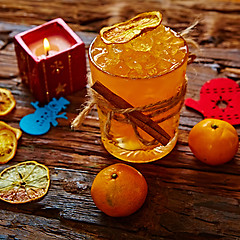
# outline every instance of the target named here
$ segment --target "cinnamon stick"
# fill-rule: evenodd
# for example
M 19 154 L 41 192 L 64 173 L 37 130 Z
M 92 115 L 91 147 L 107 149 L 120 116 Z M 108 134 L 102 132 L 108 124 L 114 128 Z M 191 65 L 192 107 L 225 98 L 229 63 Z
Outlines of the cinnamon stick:
M 150 118 L 142 113 L 142 112 L 135 110 L 136 111 L 128 112 L 125 114 L 130 120 L 147 133 L 162 144 L 163 145 L 167 145 L 171 137 L 154 121 Z M 134 108 L 131 104 L 126 101 L 119 96 L 114 93 L 98 81 L 94 83 L 92 87 L 95 91 L 101 95 L 116 108 L 125 109 L 130 108 Z

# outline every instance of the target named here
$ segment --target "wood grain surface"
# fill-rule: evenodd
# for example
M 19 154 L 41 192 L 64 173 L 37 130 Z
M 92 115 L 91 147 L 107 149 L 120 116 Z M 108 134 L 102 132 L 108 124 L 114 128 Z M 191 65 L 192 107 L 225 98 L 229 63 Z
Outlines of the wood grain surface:
M 68 119 L 58 119 L 59 125 L 52 128 L 47 134 L 40 136 L 32 136 L 24 133 L 19 142 L 16 156 L 9 163 L 0 166 L 0 170 L 17 163 L 27 160 L 35 160 L 50 167 L 51 183 L 48 193 L 41 201 L 20 205 L 12 205 L 0 201 L 0 239 L 178 239 L 182 240 L 195 239 L 205 240 L 220 239 L 235 240 L 240 239 L 240 150 L 229 163 L 216 167 L 210 167 L 196 160 L 189 148 L 187 140 L 190 129 L 203 118 L 200 114 L 183 106 L 181 113 L 178 143 L 172 152 L 161 160 L 146 164 L 129 164 L 141 172 L 146 178 L 149 188 L 148 196 L 142 208 L 131 216 L 123 218 L 108 217 L 96 208 L 91 198 L 90 190 L 93 179 L 100 170 L 113 163 L 122 162 L 105 151 L 101 143 L 97 112 L 94 108 L 86 118 L 80 130 L 71 132 L 70 123 L 77 115 L 86 99 L 86 88 L 67 97 L 71 104 L 66 108 Z M 239 83 L 240 55 L 240 2 L 219 0 L 155 1 L 114 1 L 102 0 L 82 1 L 74 0 L 30 1 L 0 0 L 0 86 L 11 90 L 17 102 L 16 108 L 8 115 L 0 119 L 19 129 L 19 122 L 22 117 L 35 111 L 29 102 L 35 101 L 28 88 L 22 84 L 19 76 L 13 42 L 13 37 L 18 33 L 55 18 L 60 17 L 64 19 L 86 44 L 86 54 L 89 45 L 101 27 L 125 20 L 140 12 L 159 9 L 163 13 L 164 23 L 178 31 L 185 29 L 197 20 L 198 24 L 190 33 L 190 38 L 199 43 L 199 49 L 191 48 L 197 57 L 187 70 L 188 81 L 187 96 L 198 100 L 201 86 L 208 80 L 218 77 L 228 77 Z M 240 136 L 240 127 L 236 126 L 237 131 Z
M 157 10 L 161 11 L 163 15 L 163 23 L 178 31 L 182 30 L 194 23 L 195 21 L 199 21 L 197 31 L 192 32 L 191 36 L 199 43 L 210 46 L 215 46 L 233 48 L 239 48 L 240 42 L 239 30 L 240 14 L 239 16 L 240 7 L 239 0 L 183 0 L 133 0 L 129 1 L 109 0 L 56 0 L 48 1 L 40 0 L 36 1 L 30 0 L 0 0 L 0 20 L 8 22 L 12 22 L 25 25 L 38 25 L 50 20 L 60 17 L 64 19 L 69 26 L 75 31 L 99 32 L 102 27 L 126 20 L 141 12 Z

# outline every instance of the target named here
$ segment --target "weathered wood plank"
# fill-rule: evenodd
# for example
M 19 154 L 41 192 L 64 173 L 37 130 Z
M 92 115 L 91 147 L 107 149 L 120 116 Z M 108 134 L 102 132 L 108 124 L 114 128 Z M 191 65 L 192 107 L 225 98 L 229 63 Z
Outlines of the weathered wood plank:
M 133 237 L 133 233 L 140 233 L 143 226 L 145 236 L 156 236 L 168 238 L 180 235 L 187 236 L 191 234 L 195 236 L 203 234 L 203 236 L 209 236 L 217 234 L 218 237 L 223 236 L 235 237 L 231 233 L 240 234 L 240 223 L 235 221 L 239 218 L 239 196 L 225 195 L 224 190 L 220 193 L 220 186 L 224 175 L 217 173 L 212 175 L 212 181 L 216 183 L 209 182 L 209 176 L 206 176 L 204 172 L 200 175 L 191 173 L 190 170 L 176 169 L 169 169 L 159 166 L 155 166 L 155 172 L 150 176 L 151 167 L 143 168 L 138 166 L 145 176 L 148 182 L 151 181 L 149 188 L 149 194 L 145 203 L 141 210 L 128 218 L 118 219 L 113 219 L 104 215 L 98 210 L 97 210 L 90 197 L 90 186 L 94 176 L 90 170 L 86 171 L 78 170 L 78 171 L 61 168 L 55 166 L 51 171 L 51 187 L 46 197 L 40 202 L 17 206 L 17 208 L 8 204 L 0 203 L 1 209 L 16 212 L 16 215 L 31 214 L 49 219 L 47 222 L 56 224 L 58 218 L 62 221 L 74 221 L 76 227 L 82 224 L 97 224 L 96 228 L 101 228 L 108 227 L 118 231 L 122 234 L 127 233 Z M 182 181 L 186 181 L 185 175 L 196 177 L 183 185 L 190 188 L 182 188 Z M 203 190 L 194 185 L 199 183 L 199 179 L 203 181 L 202 186 Z M 177 177 L 173 182 L 168 176 Z M 208 193 L 205 188 L 206 183 L 210 189 Z M 217 188 L 218 195 L 213 194 Z M 238 175 L 235 182 L 239 181 Z M 232 186 L 230 191 L 233 192 Z M 150 180 L 154 177 L 154 181 Z M 149 221 L 145 222 L 146 218 Z
M 190 0 L 186 1 L 174 0 L 162 1 L 154 0 L 136 1 L 138 0 L 128 1 L 124 0 L 120 2 L 116 0 L 111 1 L 107 0 L 98 1 L 100 0 L 80 0 L 82 1 L 74 0 L 69 1 L 63 0 L 52 0 L 50 3 L 43 0 L 36 1 L 22 0 L 17 2 L 14 1 L 0 0 L 0 21 L 11 22 L 28 25 L 39 25 L 54 18 L 61 17 L 72 27 L 74 31 L 87 31 L 98 32 L 104 26 L 113 24 L 130 18 L 141 12 L 159 10 L 163 13 L 163 22 L 167 25 L 179 31 L 183 30 L 197 20 L 199 20 L 197 31 L 192 31 L 191 36 L 200 43 L 211 46 L 215 46 L 233 48 L 239 48 L 240 44 L 240 38 L 238 33 L 240 29 L 239 23 L 240 21 L 240 5 L 239 1 L 217 0 L 211 0 L 207 1 L 203 0 L 198 1 Z
M 126 218 L 111 218 L 100 212 L 93 203 L 90 193 L 90 187 L 95 176 L 100 170 L 109 165 L 120 161 L 110 155 L 103 147 L 101 143 L 98 119 L 95 108 L 86 119 L 79 131 L 71 131 L 70 124 L 86 99 L 86 88 L 67 97 L 72 103 L 66 108 L 68 119 L 59 119 L 59 126 L 51 128 L 49 132 L 42 136 L 31 136 L 24 133 L 19 142 L 17 154 L 9 163 L 0 166 L 0 171 L 6 167 L 25 160 L 35 160 L 48 166 L 51 174 L 51 185 L 48 193 L 41 201 L 15 206 L 0 201 L 0 238 L 5 239 L 140 239 L 222 239 L 236 240 L 240 238 L 240 213 L 239 209 L 240 193 L 239 189 L 240 175 L 240 150 L 236 155 L 234 159 L 225 165 L 217 167 L 210 167 L 196 160 L 189 148 L 187 140 L 189 131 L 194 125 L 202 119 L 201 115 L 194 111 L 183 107 L 181 114 L 179 138 L 177 145 L 169 155 L 158 161 L 147 164 L 130 164 L 139 170 L 146 178 L 149 188 L 147 199 L 142 208 L 130 217 Z M 31 26 L 18 25 L 20 18 L 22 23 L 30 25 L 37 25 L 56 17 L 63 17 L 84 41 L 87 49 L 90 43 L 97 34 L 82 32 L 78 30 L 98 31 L 101 26 L 126 19 L 138 12 L 155 9 L 163 9 L 165 23 L 179 30 L 186 28 L 200 15 L 202 20 L 190 36 L 194 38 L 200 45 L 200 51 L 195 50 L 198 58 L 187 68 L 188 82 L 187 96 L 198 100 L 200 87 L 207 81 L 216 77 L 229 77 L 239 83 L 239 75 L 223 70 L 227 68 L 240 69 L 239 34 L 233 34 L 239 31 L 239 14 L 240 8 L 238 0 L 233 2 L 210 0 L 207 5 L 205 1 L 141 1 L 136 3 L 123 1 L 60 1 L 54 0 L 50 2 L 20 0 L 17 5 L 12 1 L 0 0 L 0 21 L 4 20 L 18 24 L 0 22 L 0 87 L 8 88 L 12 91 L 17 101 L 16 109 L 8 115 L 0 118 L 15 127 L 19 127 L 19 122 L 22 117 L 35 111 L 30 102 L 35 100 L 26 87 L 22 84 L 18 74 L 17 64 L 12 39 L 15 34 L 30 28 Z M 240 127 L 236 126 L 239 136 Z

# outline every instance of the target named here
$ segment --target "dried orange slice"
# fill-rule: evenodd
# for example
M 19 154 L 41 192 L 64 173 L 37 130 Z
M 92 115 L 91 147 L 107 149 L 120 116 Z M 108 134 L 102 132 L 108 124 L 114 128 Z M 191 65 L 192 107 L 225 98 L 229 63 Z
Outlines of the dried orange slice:
M 6 115 L 7 114 L 15 107 L 16 103 L 15 99 L 12 94 L 11 91 L 8 90 L 4 88 L 0 88 L 0 116 Z
M 36 200 L 42 198 L 47 192 L 50 184 L 50 180 L 49 169 L 44 165 L 38 163 L 34 161 L 26 161 L 10 167 L 3 170 L 0 175 L 0 199 L 13 204 L 17 204 L 24 203 Z
M 0 164 L 2 164 L 6 163 L 14 157 L 16 152 L 17 146 L 17 139 L 15 133 L 9 129 L 4 128 L 6 129 L 0 129 Z
M 129 20 L 121 23 L 119 23 L 109 27 L 105 27 L 100 30 L 100 35 L 102 39 L 106 44 L 119 43 L 125 43 L 140 35 L 143 32 L 147 31 L 147 30 L 155 28 L 160 25 L 162 20 L 162 16 L 160 12 L 156 11 L 152 11 L 154 12 L 147 12 L 140 14 Z
M 4 129 L 5 128 L 12 130 L 15 134 L 17 139 L 18 141 L 22 135 L 22 131 L 19 129 L 12 127 L 8 124 L 2 121 L 0 121 L 0 130 Z

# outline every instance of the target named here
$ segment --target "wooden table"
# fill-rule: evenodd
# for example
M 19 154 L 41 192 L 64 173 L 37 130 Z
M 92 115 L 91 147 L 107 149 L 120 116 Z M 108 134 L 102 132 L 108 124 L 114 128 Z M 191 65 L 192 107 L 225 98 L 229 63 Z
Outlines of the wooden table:
M 173 151 L 163 159 L 147 164 L 130 164 L 141 172 L 146 178 L 149 188 L 148 196 L 142 208 L 131 216 L 123 218 L 114 218 L 107 216 L 97 209 L 92 200 L 90 190 L 93 179 L 100 170 L 109 165 L 120 161 L 106 152 L 101 144 L 98 118 L 95 108 L 86 118 L 80 130 L 70 131 L 70 123 L 77 115 L 80 107 L 85 101 L 86 88 L 67 97 L 71 104 L 66 108 L 68 119 L 58 119 L 59 125 L 42 136 L 32 136 L 24 133 L 19 143 L 16 155 L 9 163 L 0 166 L 0 170 L 26 160 L 35 160 L 49 167 L 51 176 L 51 184 L 48 193 L 41 201 L 20 205 L 12 205 L 0 201 L 0 239 L 140 239 L 226 239 L 233 240 L 240 239 L 240 150 L 229 163 L 216 167 L 210 167 L 196 160 L 189 148 L 187 139 L 190 129 L 201 120 L 202 116 L 184 106 L 181 113 L 179 141 Z M 69 25 L 86 43 L 86 51 L 91 41 L 102 26 L 125 20 L 140 12 L 152 10 L 162 10 L 164 23 L 178 31 L 185 29 L 196 20 L 200 22 L 189 35 L 200 45 L 199 50 L 193 49 L 198 57 L 188 68 L 187 74 L 189 79 L 187 96 L 198 100 L 201 86 L 208 80 L 218 77 L 228 77 L 239 83 L 240 53 L 240 1 L 213 0 L 185 1 L 170 0 L 160 1 L 101 1 L 53 0 L 49 2 L 43 1 L 18 1 L 0 0 L 0 86 L 11 90 L 17 102 L 16 108 L 8 115 L 0 119 L 19 129 L 19 122 L 22 117 L 35 111 L 29 103 L 36 100 L 22 83 L 19 76 L 13 42 L 13 35 L 57 17 L 62 17 Z M 240 127 L 236 126 L 239 135 Z

